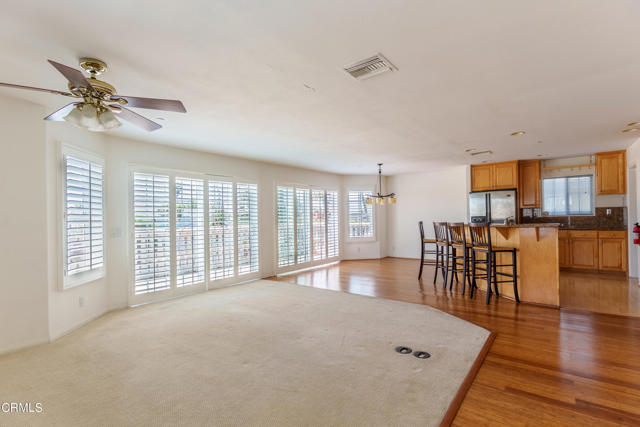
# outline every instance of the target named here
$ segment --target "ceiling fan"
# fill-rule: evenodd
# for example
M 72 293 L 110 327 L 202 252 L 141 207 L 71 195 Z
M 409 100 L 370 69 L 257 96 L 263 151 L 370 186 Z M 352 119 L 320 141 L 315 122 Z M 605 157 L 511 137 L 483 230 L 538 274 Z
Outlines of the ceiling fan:
M 59 121 L 65 120 L 76 126 L 92 131 L 106 131 L 121 126 L 120 118 L 148 131 L 155 131 L 163 126 L 146 118 L 124 106 L 187 113 L 184 105 L 178 100 L 147 98 L 119 95 L 114 87 L 108 83 L 95 77 L 107 71 L 107 64 L 99 59 L 89 58 L 80 58 L 79 63 L 82 68 L 91 75 L 88 79 L 78 70 L 51 60 L 47 61 L 67 79 L 69 92 L 5 83 L 0 82 L 0 86 L 44 92 L 76 98 L 75 102 L 70 103 L 44 118 L 44 120 Z

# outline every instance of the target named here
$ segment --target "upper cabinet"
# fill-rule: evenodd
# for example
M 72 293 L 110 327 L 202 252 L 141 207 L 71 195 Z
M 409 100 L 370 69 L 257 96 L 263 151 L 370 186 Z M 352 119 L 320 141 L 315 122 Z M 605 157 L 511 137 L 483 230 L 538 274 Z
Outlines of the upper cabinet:
M 541 204 L 540 161 L 538 160 L 527 160 L 523 161 L 520 161 L 518 166 L 519 180 L 518 190 L 520 208 L 539 208 Z
M 620 151 L 605 152 L 596 154 L 596 194 L 626 194 L 626 150 L 618 150 Z
M 490 163 L 471 166 L 471 187 L 472 191 L 483 191 L 505 189 L 517 188 L 518 184 L 518 161 L 508 161 L 510 162 Z

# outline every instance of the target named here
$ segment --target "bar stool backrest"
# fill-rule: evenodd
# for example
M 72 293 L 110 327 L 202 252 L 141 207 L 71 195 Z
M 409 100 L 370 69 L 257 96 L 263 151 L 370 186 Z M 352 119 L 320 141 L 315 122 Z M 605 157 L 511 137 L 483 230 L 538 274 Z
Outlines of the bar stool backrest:
M 470 223 L 469 226 L 472 243 L 473 246 L 478 247 L 482 247 L 491 248 L 491 243 L 490 228 L 488 223 Z
M 465 232 L 464 223 L 448 223 L 449 239 L 451 244 L 457 244 L 461 245 L 466 246 L 466 236 Z
M 419 221 L 419 227 L 421 242 L 423 242 L 425 238 L 424 228 L 423 225 L 423 221 Z
M 447 230 L 447 223 L 445 222 L 434 222 L 434 227 L 435 237 L 438 242 L 443 242 L 448 244 L 449 240 Z

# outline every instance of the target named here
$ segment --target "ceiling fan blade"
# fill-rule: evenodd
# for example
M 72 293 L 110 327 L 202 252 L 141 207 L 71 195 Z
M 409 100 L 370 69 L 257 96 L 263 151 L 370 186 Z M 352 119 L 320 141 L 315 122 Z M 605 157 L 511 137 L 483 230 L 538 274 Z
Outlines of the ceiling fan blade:
M 71 83 L 73 87 L 78 88 L 85 87 L 83 88 L 93 89 L 89 82 L 82 73 L 82 72 L 78 70 L 56 62 L 51 60 L 47 61 L 54 67 Z
M 82 103 L 70 103 L 58 110 L 45 117 L 44 120 L 55 121 L 63 121 L 65 116 L 70 113 L 73 108 L 77 105 Z
M 40 88 L 20 85 L 13 84 L 0 82 L 0 86 L 5 87 L 30 90 L 44 92 L 73 97 L 71 93 L 60 91 L 49 89 Z
M 111 100 L 123 99 L 127 101 L 127 106 L 140 108 L 160 110 L 177 112 L 186 113 L 186 110 L 181 101 L 177 100 L 160 99 L 150 98 L 134 97 L 130 96 L 114 95 Z
M 116 113 L 116 117 L 129 122 L 148 131 L 154 131 L 163 127 L 159 124 L 154 122 L 134 112 L 114 103 L 114 107 L 118 107 L 122 110 L 120 112 Z M 114 113 L 115 113 L 117 109 L 114 109 Z

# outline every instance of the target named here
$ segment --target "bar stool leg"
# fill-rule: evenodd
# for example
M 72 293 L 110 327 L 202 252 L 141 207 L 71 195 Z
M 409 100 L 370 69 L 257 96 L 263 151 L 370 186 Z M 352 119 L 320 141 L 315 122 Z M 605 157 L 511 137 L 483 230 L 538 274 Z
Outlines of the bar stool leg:
M 487 272 L 486 276 L 487 282 L 487 287 L 486 304 L 489 304 L 490 302 L 492 291 L 491 286 L 493 271 L 492 265 L 493 267 L 492 258 L 492 252 L 488 252 L 486 257 L 487 261 Z
M 493 271 L 493 288 L 494 286 L 496 296 L 499 296 L 498 286 L 497 273 L 497 253 L 493 253 L 493 266 L 494 264 Z
M 438 270 L 440 267 L 440 249 L 439 245 L 436 244 L 436 259 L 434 267 L 434 275 L 433 284 L 435 284 L 436 283 Z
M 448 276 L 449 272 L 449 249 L 447 246 L 443 246 L 444 256 L 444 261 L 442 265 L 443 269 L 443 288 L 446 289 Z
M 463 250 L 463 255 L 464 253 L 463 260 L 463 271 L 462 290 L 462 294 L 464 297 L 465 291 L 465 287 L 467 279 L 468 269 L 468 248 L 465 247 Z
M 421 256 L 419 273 L 418 278 L 420 281 L 423 271 L 424 264 L 425 248 L 425 243 L 423 242 L 421 242 L 421 247 L 422 245 L 421 252 Z
M 516 255 L 516 251 L 515 249 L 512 253 L 513 277 L 513 283 L 514 289 L 513 287 L 515 299 L 518 304 L 520 301 L 517 288 L 517 264 L 516 266 L 517 259 Z
M 458 281 L 457 274 L 457 262 L 456 258 L 457 254 L 457 250 L 456 248 L 452 248 L 452 263 L 451 276 L 449 282 L 450 282 L 449 286 L 449 290 L 452 290 L 454 277 L 454 275 L 456 279 L 456 283 Z
M 470 294 L 470 298 L 473 298 L 474 290 L 476 286 L 476 255 L 475 251 L 471 248 L 471 277 Z

